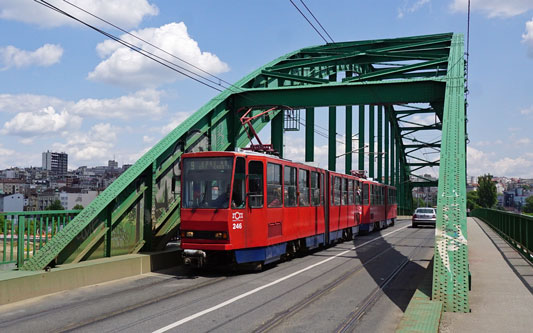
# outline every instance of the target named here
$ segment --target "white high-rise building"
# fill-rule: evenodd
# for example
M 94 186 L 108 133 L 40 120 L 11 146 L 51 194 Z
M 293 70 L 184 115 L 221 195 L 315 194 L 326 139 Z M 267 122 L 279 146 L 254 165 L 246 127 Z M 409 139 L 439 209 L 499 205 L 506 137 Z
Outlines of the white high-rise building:
M 65 152 L 60 153 L 47 151 L 42 153 L 42 167 L 44 170 L 48 170 L 56 174 L 66 174 L 68 170 L 68 154 L 64 153 Z

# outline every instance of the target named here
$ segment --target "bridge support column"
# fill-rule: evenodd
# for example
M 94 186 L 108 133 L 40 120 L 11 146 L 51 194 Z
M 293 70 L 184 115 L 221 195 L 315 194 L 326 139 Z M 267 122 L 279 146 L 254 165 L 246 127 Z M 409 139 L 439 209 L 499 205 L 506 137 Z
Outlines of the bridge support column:
M 345 148 L 345 173 L 350 174 L 352 167 L 352 149 L 353 151 L 352 142 L 352 106 L 346 106 L 345 126 L 345 133 L 346 139 Z
M 314 108 L 306 108 L 306 112 L 305 145 L 305 161 L 310 162 L 314 161 L 314 123 L 315 117 Z
M 378 139 L 377 146 L 377 176 L 378 180 L 380 183 L 384 183 L 383 178 L 383 154 L 382 150 L 383 132 L 383 123 L 382 125 L 383 119 L 383 107 L 382 105 L 378 105 L 377 110 L 377 141 Z
M 370 105 L 369 108 L 369 177 L 374 179 L 375 175 L 375 159 L 374 161 L 375 155 L 375 105 Z
M 346 138 L 345 149 L 345 173 L 350 174 L 352 167 L 352 152 L 353 148 L 352 144 L 353 140 L 352 139 L 353 116 L 352 105 L 346 106 L 345 123 L 345 134 Z M 347 70 L 346 77 L 352 77 L 352 72 Z
M 391 131 L 390 138 L 390 185 L 394 186 L 396 185 L 395 178 L 395 172 L 396 174 L 395 165 L 395 130 L 392 121 L 390 123 L 390 133 Z
M 328 128 L 329 126 L 328 135 L 328 169 L 332 171 L 336 170 L 336 106 L 329 106 L 329 113 Z M 332 74 L 329 78 L 330 81 L 336 81 L 336 74 Z
M 358 168 L 359 170 L 363 170 L 365 169 L 364 164 L 364 157 L 365 151 L 364 147 L 365 141 L 365 106 L 363 105 L 359 105 L 359 132 L 358 139 L 359 137 L 358 164 Z
M 384 153 L 384 183 L 386 184 L 390 184 L 390 181 L 389 176 L 390 178 L 389 169 L 389 160 L 390 156 L 389 145 L 389 122 L 388 117 L 389 111 L 387 107 L 386 107 L 384 111 L 385 113 L 385 131 L 384 146 L 385 144 Z
M 400 154 L 401 152 L 399 148 L 399 141 L 395 139 L 395 168 L 396 172 L 395 177 L 395 187 L 401 191 L 400 186 L 400 175 L 402 171 L 400 167 Z M 398 138 L 399 134 L 397 130 L 395 130 L 396 137 Z
M 329 107 L 329 117 L 328 124 L 329 122 L 328 144 L 328 169 L 332 171 L 336 171 L 336 107 Z
M 271 139 L 274 149 L 279 152 L 279 156 L 283 159 L 283 152 L 284 142 L 283 138 L 284 130 L 284 111 L 280 111 L 271 121 Z

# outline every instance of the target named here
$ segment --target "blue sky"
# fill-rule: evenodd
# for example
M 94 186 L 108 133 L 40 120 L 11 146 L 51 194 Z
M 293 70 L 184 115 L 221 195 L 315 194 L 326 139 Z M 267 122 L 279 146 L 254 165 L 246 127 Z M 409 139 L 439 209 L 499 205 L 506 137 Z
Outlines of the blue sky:
M 48 150 L 63 151 L 69 153 L 69 167 L 102 165 L 114 157 L 120 164 L 132 163 L 180 122 L 215 96 L 217 92 L 127 51 L 92 30 L 59 16 L 31 0 L 0 0 L 0 156 L 0 167 L 41 165 L 41 152 Z M 77 5 L 97 14 L 230 82 L 234 82 L 271 60 L 299 48 L 324 43 L 287 0 L 263 1 L 236 1 L 70 0 Z M 468 171 L 472 176 L 487 173 L 502 176 L 533 178 L 533 101 L 530 84 L 533 71 L 533 0 L 473 0 L 471 20 Z M 304 0 L 336 42 L 449 32 L 466 33 L 466 0 L 327 1 Z M 294 159 L 303 159 L 303 135 L 291 133 L 291 146 L 286 148 L 287 155 Z M 326 139 L 316 138 L 317 163 L 326 166 Z M 49 0 L 55 5 L 77 15 L 80 13 L 62 0 Z M 108 31 L 118 35 L 122 34 L 107 27 Z

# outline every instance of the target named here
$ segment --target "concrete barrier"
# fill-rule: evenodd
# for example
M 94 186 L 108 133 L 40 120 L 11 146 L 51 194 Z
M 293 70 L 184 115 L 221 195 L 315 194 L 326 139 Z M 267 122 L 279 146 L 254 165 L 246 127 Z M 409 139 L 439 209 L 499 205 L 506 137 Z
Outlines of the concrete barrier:
M 161 252 L 125 255 L 87 261 L 75 264 L 68 264 L 59 266 L 48 271 L 13 271 L 0 273 L 0 305 L 11 303 L 39 296 L 119 279 L 143 274 L 171 267 L 181 263 L 181 250 L 177 248 L 172 248 Z

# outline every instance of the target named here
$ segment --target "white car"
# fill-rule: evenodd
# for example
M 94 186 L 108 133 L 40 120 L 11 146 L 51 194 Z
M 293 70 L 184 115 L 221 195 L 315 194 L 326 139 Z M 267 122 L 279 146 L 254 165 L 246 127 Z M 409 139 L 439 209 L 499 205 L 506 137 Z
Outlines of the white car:
M 414 213 L 412 217 L 412 228 L 416 227 L 421 224 L 434 225 L 436 224 L 436 210 L 433 208 L 426 207 L 424 208 L 417 208 Z

